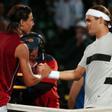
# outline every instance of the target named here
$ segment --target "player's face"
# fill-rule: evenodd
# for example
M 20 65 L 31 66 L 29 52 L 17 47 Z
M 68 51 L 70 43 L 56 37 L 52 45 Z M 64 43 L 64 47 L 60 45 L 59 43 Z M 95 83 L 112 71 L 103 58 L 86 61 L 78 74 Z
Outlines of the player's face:
M 86 21 L 88 32 L 91 36 L 95 36 L 98 30 L 98 19 L 94 18 L 96 17 L 90 16 L 86 16 Z
M 28 19 L 27 20 L 23 20 L 21 21 L 22 31 L 25 33 L 29 33 L 34 25 L 33 17 L 32 13 L 30 13 Z

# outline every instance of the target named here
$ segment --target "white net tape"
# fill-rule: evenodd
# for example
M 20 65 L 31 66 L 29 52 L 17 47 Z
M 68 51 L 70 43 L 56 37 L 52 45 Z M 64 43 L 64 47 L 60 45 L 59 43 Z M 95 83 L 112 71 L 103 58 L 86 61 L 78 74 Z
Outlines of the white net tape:
M 14 104 L 9 103 L 7 106 L 9 110 L 15 110 L 21 112 L 19 111 L 24 112 L 112 112 L 112 107 L 101 108 L 97 108 L 91 109 L 93 108 L 89 109 L 72 109 L 74 110 L 70 109 L 56 109 L 43 107 L 31 106 L 24 105 Z

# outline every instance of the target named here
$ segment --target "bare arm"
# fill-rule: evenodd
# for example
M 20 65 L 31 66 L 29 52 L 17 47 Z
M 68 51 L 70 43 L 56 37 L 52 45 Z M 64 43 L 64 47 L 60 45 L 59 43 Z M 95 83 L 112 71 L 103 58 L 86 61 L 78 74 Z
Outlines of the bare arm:
M 84 82 L 83 83 L 84 79 L 83 77 L 78 81 L 74 81 L 72 84 L 69 94 L 68 104 L 68 108 L 73 109 L 76 102 L 76 99 L 82 87 Z
M 57 75 L 57 72 L 56 74 L 51 72 L 52 71 L 53 71 L 46 63 L 42 64 L 42 63 L 38 65 L 38 71 L 41 75 L 42 74 L 43 77 L 50 77 L 51 78 L 49 74 L 52 74 L 52 78 L 58 78 L 62 80 L 79 80 L 83 75 L 86 70 L 84 67 L 78 66 L 76 69 L 72 70 L 68 70 L 59 72 L 59 77 L 53 77 Z
M 26 45 L 24 44 L 20 44 L 16 49 L 15 53 L 15 57 L 19 59 L 20 65 L 23 75 L 24 80 L 26 85 L 29 86 L 30 86 L 34 85 L 40 81 L 40 78 L 38 78 L 34 76 L 32 71 L 31 68 L 29 61 L 29 51 Z
M 84 67 L 79 66 L 74 70 L 69 70 L 60 72 L 60 74 L 59 79 L 66 80 L 79 80 L 83 75 L 86 70 Z

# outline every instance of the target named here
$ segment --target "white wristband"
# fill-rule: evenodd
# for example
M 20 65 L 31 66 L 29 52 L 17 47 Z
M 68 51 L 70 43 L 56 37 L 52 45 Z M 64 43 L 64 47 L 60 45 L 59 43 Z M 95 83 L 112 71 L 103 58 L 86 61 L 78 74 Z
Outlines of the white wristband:
M 55 79 L 59 79 L 60 72 L 58 71 L 51 71 L 51 72 L 48 77 L 49 78 Z
M 33 76 L 37 77 L 35 78 L 41 79 L 43 77 L 39 74 Z

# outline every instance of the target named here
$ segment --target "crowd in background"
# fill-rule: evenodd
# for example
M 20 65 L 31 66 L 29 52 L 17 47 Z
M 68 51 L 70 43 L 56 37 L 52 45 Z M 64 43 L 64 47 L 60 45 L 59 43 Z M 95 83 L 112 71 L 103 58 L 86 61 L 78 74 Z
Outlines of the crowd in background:
M 84 16 L 87 9 L 93 5 L 98 4 L 102 4 L 109 8 L 111 12 L 112 6 L 112 1 L 110 0 L 40 0 L 4 0 L 0 2 L 0 19 L 3 20 L 2 16 L 5 16 L 5 14 L 10 7 L 15 4 L 21 3 L 29 5 L 32 8 L 34 16 L 35 25 L 33 29 L 33 31 L 37 32 L 41 32 L 45 36 L 46 42 L 46 51 L 50 54 L 54 56 L 57 61 L 59 66 L 59 70 L 73 69 L 77 65 L 81 58 L 83 54 L 83 52 L 87 45 L 91 43 L 93 41 L 88 34 L 86 29 L 86 25 L 84 21 Z M 66 96 L 69 92 L 71 85 L 72 81 L 58 81 L 60 100 L 60 104 L 61 108 L 67 108 L 67 98 Z M 6 24 L 4 19 L 4 23 L 0 23 L 0 29 L 1 31 L 5 29 L 2 24 Z

